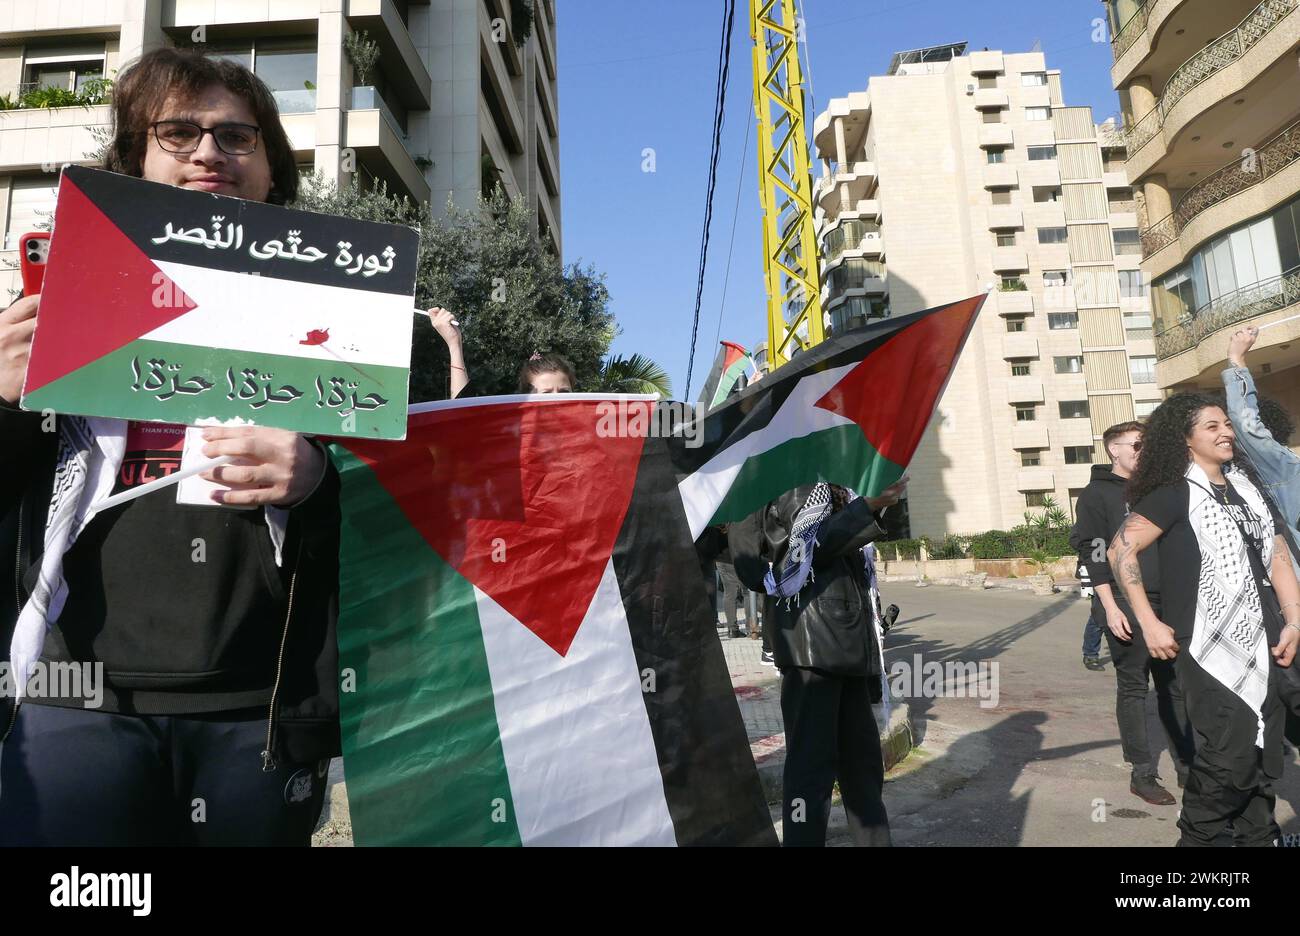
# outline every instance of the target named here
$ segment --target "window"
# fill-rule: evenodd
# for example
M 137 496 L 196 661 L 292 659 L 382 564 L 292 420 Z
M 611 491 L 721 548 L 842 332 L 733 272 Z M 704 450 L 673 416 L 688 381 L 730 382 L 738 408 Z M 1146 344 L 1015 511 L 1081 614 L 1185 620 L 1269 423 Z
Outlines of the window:
M 1025 119 L 1028 121 L 1046 121 L 1051 119 L 1051 106 L 1041 106 L 1039 107 L 1025 107 Z
M 988 164 L 1001 164 L 1005 162 L 1005 151 L 1002 149 L 990 149 L 987 153 L 987 160 Z
M 1016 244 L 1016 235 L 1014 231 L 1000 231 L 995 234 L 996 246 L 1003 247 L 1014 247 Z
M 283 38 L 276 37 L 213 46 L 213 55 L 236 62 L 253 71 L 270 89 L 281 114 L 314 112 L 316 105 L 317 51 L 315 37 Z M 402 110 L 395 118 L 404 121 L 406 112 Z M 382 78 L 376 77 L 371 84 L 380 85 Z M 377 77 L 380 71 L 377 67 L 374 71 Z
M 1044 186 L 1034 186 L 1032 190 L 1034 203 L 1052 203 L 1059 202 L 1062 196 L 1060 187 Z
M 1010 188 L 999 188 L 991 191 L 991 200 L 993 205 L 997 205 L 1008 206 L 1012 204 L 1012 196 Z
M 1027 362 L 1021 363 L 1013 362 L 1011 365 L 1011 373 L 1013 377 L 1024 377 L 1031 376 L 1031 365 Z
M 1006 318 L 1006 329 L 1008 333 L 1017 333 L 1024 332 L 1026 328 L 1025 322 L 1023 317 L 1011 316 Z
M 997 77 L 994 75 L 981 75 L 978 80 L 978 85 L 980 89 L 993 89 L 997 87 Z
M 1077 465 L 1092 464 L 1094 450 L 1092 446 L 1068 446 L 1064 448 L 1065 464 L 1070 465 Z
M 1107 189 L 1108 203 L 1112 211 L 1119 212 L 1131 211 L 1135 209 L 1133 189 L 1129 187 Z
M 1023 422 L 1026 421 L 1036 421 L 1036 408 L 1032 405 L 1024 405 L 1022 406 L 1017 406 L 1015 410 L 1017 421 Z
M 1055 374 L 1075 374 L 1082 373 L 1083 367 L 1083 357 L 1077 356 L 1058 356 L 1053 358 Z
M 1119 270 L 1118 272 L 1121 298 L 1140 298 L 1146 295 L 1146 290 L 1144 274 L 1142 270 Z
M 1031 146 L 1027 147 L 1027 156 L 1030 161 L 1037 161 L 1052 160 L 1057 158 L 1057 153 L 1055 145 L 1043 145 L 1039 146 Z
M 1077 329 L 1078 325 L 1078 314 L 1074 311 L 1067 311 L 1069 312 L 1048 313 L 1048 325 L 1050 330 L 1062 330 Z
M 1134 228 L 1115 228 L 1113 232 L 1114 245 L 1116 254 L 1141 254 L 1141 244 L 1138 229 Z
M 1021 452 L 1021 463 L 1022 467 L 1041 467 L 1041 457 L 1039 452 Z
M 1089 416 L 1089 409 L 1087 401 L 1063 401 L 1059 403 L 1059 409 L 1060 419 L 1086 418 Z
M 1069 286 L 1069 270 L 1044 270 L 1043 275 L 1043 283 L 1045 288 Z
M 1131 379 L 1133 383 L 1156 383 L 1155 366 L 1156 358 L 1152 356 L 1130 356 L 1129 361 Z
M 1041 244 L 1065 244 L 1067 241 L 1067 229 L 1063 227 L 1038 228 L 1038 242 Z
M 1003 122 L 1001 110 L 987 110 L 982 112 L 982 122 L 985 124 L 999 124 Z
M 1046 507 L 1046 498 L 1049 492 L 1026 492 L 1025 499 L 1027 507 Z
M 1160 404 L 1160 400 L 1142 400 L 1140 401 L 1135 401 L 1134 408 L 1136 418 L 1144 418 L 1149 417 Z
M 97 43 L 80 44 L 73 46 L 28 46 L 25 52 L 26 66 L 22 91 L 38 88 L 57 88 L 69 91 L 81 91 L 86 81 L 102 78 L 104 74 L 105 44 L 101 41 Z
M 1021 83 L 1023 87 L 1047 86 L 1047 77 L 1046 73 L 1034 72 L 1027 72 L 1021 74 Z

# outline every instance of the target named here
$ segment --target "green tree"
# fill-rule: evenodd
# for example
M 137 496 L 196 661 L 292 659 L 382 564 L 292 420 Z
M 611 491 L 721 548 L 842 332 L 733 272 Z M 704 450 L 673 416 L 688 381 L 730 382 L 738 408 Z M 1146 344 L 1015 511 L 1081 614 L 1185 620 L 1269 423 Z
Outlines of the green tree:
M 375 190 L 363 191 L 355 185 L 340 189 L 320 176 L 305 179 L 294 207 L 352 218 L 413 226 L 421 230 L 415 303 L 420 310 L 439 305 L 454 311 L 462 328 L 465 355 L 475 390 L 480 394 L 515 393 L 519 368 L 535 350 L 559 353 L 572 362 L 578 375 L 578 390 L 593 391 L 600 387 L 603 359 L 616 332 L 603 277 L 590 267 L 566 266 L 533 234 L 531 212 L 522 199 L 509 200 L 501 193 L 466 210 L 449 205 L 444 218 L 433 219 L 429 206 L 389 194 L 382 181 Z M 447 352 L 425 316 L 414 316 L 410 402 L 446 398 L 449 381 Z
M 639 354 L 633 354 L 629 357 L 613 356 L 603 363 L 599 375 L 597 389 L 601 392 L 639 394 L 657 393 L 664 398 L 671 397 L 671 380 L 662 367 L 652 360 Z

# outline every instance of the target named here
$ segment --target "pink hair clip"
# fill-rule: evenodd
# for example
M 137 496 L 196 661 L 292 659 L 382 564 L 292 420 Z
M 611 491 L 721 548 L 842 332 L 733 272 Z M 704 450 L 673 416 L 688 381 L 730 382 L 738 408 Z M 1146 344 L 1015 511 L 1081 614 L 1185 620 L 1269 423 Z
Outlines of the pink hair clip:
M 530 356 L 529 361 L 531 362 L 540 360 L 542 356 L 539 351 L 536 351 Z

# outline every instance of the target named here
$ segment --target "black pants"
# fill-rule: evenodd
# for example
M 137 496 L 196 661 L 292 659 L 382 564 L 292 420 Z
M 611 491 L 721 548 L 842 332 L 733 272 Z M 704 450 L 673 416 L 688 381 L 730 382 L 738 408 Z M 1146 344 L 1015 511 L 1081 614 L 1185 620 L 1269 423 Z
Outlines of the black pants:
M 1154 682 L 1157 699 L 1157 712 L 1168 739 L 1170 752 L 1177 770 L 1185 771 L 1191 763 L 1194 753 L 1191 730 L 1186 711 L 1186 705 L 1173 661 L 1161 661 L 1151 657 L 1135 615 L 1126 602 L 1116 600 L 1129 622 L 1133 638 L 1127 642 L 1119 640 L 1105 624 L 1106 614 L 1099 598 L 1093 597 L 1092 618 L 1101 624 L 1111 655 L 1116 675 L 1116 716 L 1125 761 L 1139 774 L 1154 772 L 1155 765 L 1148 737 L 1146 699 L 1150 682 Z
M 785 846 L 824 846 L 834 781 L 838 779 L 851 834 L 858 845 L 879 846 L 891 844 L 883 795 L 884 769 L 878 729 L 869 703 L 867 677 L 842 677 L 811 669 L 789 668 L 782 671 L 781 703 L 786 736 L 786 756 L 783 781 L 783 841 Z
M 23 703 L 10 737 L 0 747 L 0 845 L 172 846 L 177 845 L 308 845 L 324 801 L 328 760 L 315 764 L 280 764 L 275 771 L 263 772 L 260 757 L 266 738 L 265 711 L 201 716 L 135 716 Z
M 737 608 L 743 605 L 745 590 L 736 573 L 733 565 L 729 563 L 717 562 L 717 568 L 722 586 L 720 590 L 725 618 L 730 631 L 738 630 Z M 747 621 L 748 626 L 753 626 L 753 621 Z
M 1269 689 L 1262 710 L 1264 721 L 1264 748 L 1256 747 L 1257 719 L 1247 704 L 1197 664 L 1189 652 L 1188 641 L 1175 659 L 1194 733 L 1196 753 L 1185 788 L 1179 826 L 1182 832 L 1179 846 L 1208 846 L 1225 842 L 1227 828 L 1231 823 L 1236 846 L 1271 846 L 1281 835 L 1273 815 L 1275 799 L 1272 786 L 1282 774 L 1281 739 L 1285 713 L 1278 694 L 1279 668 L 1270 663 Z

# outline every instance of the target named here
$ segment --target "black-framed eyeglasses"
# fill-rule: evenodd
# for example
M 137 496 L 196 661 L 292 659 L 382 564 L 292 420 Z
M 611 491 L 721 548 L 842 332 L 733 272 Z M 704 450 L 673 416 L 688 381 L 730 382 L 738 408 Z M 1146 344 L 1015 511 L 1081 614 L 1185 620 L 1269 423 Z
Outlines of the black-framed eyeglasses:
M 250 155 L 256 151 L 260 127 L 239 123 L 225 123 L 210 127 L 203 127 L 190 121 L 166 120 L 154 122 L 150 126 L 160 147 L 168 153 L 189 154 L 197 150 L 204 135 L 211 133 L 218 148 L 227 155 L 236 156 Z

